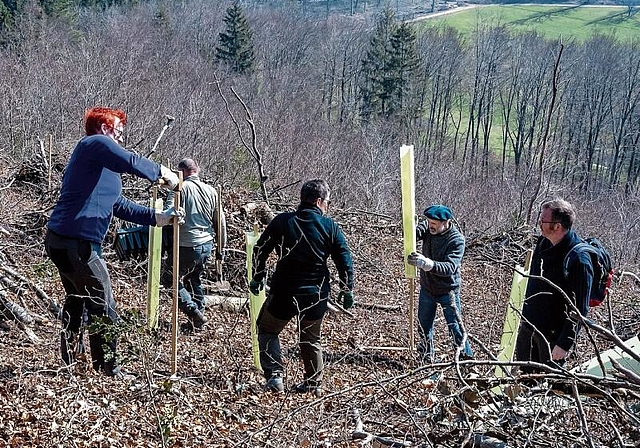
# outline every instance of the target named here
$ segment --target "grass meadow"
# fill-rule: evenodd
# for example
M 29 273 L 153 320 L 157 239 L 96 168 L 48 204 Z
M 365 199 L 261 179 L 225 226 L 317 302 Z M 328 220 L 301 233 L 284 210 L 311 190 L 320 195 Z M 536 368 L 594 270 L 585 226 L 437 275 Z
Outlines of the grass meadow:
M 640 37 L 640 9 L 634 8 L 629 15 L 629 8 L 610 6 L 594 7 L 570 5 L 492 5 L 477 7 L 439 16 L 428 20 L 421 21 L 419 26 L 434 27 L 447 26 L 452 27 L 464 34 L 470 34 L 480 27 L 505 26 L 515 32 L 535 31 L 551 39 L 562 38 L 567 40 L 574 39 L 578 41 L 584 41 L 597 34 L 612 35 L 623 41 Z

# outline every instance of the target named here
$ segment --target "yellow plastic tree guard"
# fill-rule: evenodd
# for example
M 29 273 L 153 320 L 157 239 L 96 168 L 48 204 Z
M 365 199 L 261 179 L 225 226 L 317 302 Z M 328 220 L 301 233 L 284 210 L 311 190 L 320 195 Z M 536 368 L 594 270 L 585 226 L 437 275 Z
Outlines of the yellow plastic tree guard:
M 252 341 L 252 353 L 255 367 L 262 372 L 259 355 L 259 350 L 257 330 L 257 317 L 265 300 L 265 289 L 262 289 L 257 296 L 249 292 L 250 325 Z M 247 259 L 246 263 L 247 271 L 247 281 L 251 282 L 253 269 L 252 267 L 253 251 L 254 247 L 260 236 L 260 234 L 256 229 L 252 232 L 246 232 L 246 247 Z
M 513 276 L 510 298 L 505 314 L 505 318 L 499 351 L 497 358 L 498 361 L 511 362 L 514 356 L 517 337 L 519 329 L 528 280 L 529 268 L 529 263 L 531 256 L 530 250 L 526 256 L 525 267 L 517 265 Z M 504 366 L 496 366 L 495 375 L 498 378 L 504 377 L 507 373 Z M 502 387 L 496 387 L 493 392 L 501 393 Z
M 156 329 L 158 325 L 159 295 L 162 245 L 162 228 L 155 226 L 149 226 L 148 262 L 147 285 L 147 309 L 148 327 L 151 329 Z M 156 199 L 157 193 L 157 187 L 154 187 L 154 197 L 150 199 L 151 207 L 156 210 L 161 211 L 163 207 L 163 199 Z
M 401 171 L 402 201 L 403 234 L 404 240 L 404 251 L 405 273 L 405 278 L 417 278 L 416 267 L 407 264 L 407 256 L 416 250 L 416 226 L 414 172 L 414 145 L 403 145 L 400 149 Z

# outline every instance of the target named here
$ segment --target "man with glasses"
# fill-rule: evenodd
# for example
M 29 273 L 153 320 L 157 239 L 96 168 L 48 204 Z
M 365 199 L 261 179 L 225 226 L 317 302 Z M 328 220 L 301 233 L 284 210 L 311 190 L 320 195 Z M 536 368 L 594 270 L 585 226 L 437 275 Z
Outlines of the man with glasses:
M 139 224 L 163 226 L 171 223 L 177 213 L 172 209 L 157 214 L 154 209 L 142 206 L 122 196 L 121 174 L 128 173 L 154 182 L 162 178 L 171 189 L 178 184 L 178 177 L 167 168 L 127 150 L 121 146 L 123 129 L 126 124 L 126 114 L 121 110 L 98 107 L 85 111 L 85 136 L 77 144 L 65 169 L 59 198 L 48 222 L 45 243 L 46 252 L 58 269 L 66 294 L 63 309 L 61 339 L 61 357 L 66 364 L 73 363 L 75 349 L 82 321 L 83 309 L 87 311 L 90 327 L 89 338 L 93 368 L 110 376 L 124 377 L 116 361 L 116 336 L 109 333 L 112 326 L 118 319 L 109 276 L 102 254 L 101 245 L 107 232 L 112 216 Z
M 270 291 L 257 319 L 260 360 L 267 383 L 266 389 L 276 392 L 284 391 L 282 362 L 279 335 L 286 325 L 293 317 L 297 317 L 300 351 L 304 366 L 304 381 L 295 388 L 297 392 L 310 392 L 318 396 L 322 395 L 323 363 L 322 350 L 320 342 L 322 319 L 328 307 L 327 303 L 330 293 L 330 275 L 326 260 L 331 257 L 338 272 L 340 293 L 337 300 L 346 310 L 353 305 L 353 271 L 351 255 L 343 233 L 337 223 L 327 216 L 330 192 L 327 183 L 319 178 L 304 183 L 300 195 L 300 204 L 295 212 L 283 213 L 275 217 L 258 240 L 254 249 L 254 271 L 250 286 L 251 292 L 256 296 L 266 283 L 266 262 L 271 252 L 275 249 L 278 259 L 271 281 Z
M 473 353 L 462 323 L 462 310 L 460 297 L 461 275 L 461 263 L 465 249 L 465 238 L 453 224 L 453 214 L 450 208 L 444 205 L 436 204 L 427 208 L 424 213 L 427 219 L 418 225 L 416 231 L 417 240 L 422 242 L 422 254 L 414 252 L 408 256 L 408 263 L 420 268 L 420 292 L 418 308 L 418 318 L 423 339 L 418 348 L 427 363 L 434 363 L 433 325 L 438 304 L 442 307 L 443 313 L 456 347 L 460 348 L 460 358 L 465 359 L 473 358 Z
M 563 364 L 575 342 L 579 326 L 568 315 L 575 308 L 585 317 L 588 311 L 588 301 L 593 279 L 593 269 L 590 256 L 586 251 L 578 251 L 575 261 L 570 264 L 568 273 L 565 277 L 563 264 L 566 256 L 573 247 L 582 241 L 572 228 L 575 220 L 575 211 L 570 203 L 560 198 L 543 203 L 538 224 L 541 232 L 532 257 L 530 275 L 544 277 L 547 281 L 532 277 L 528 281 L 520 328 L 516 345 L 516 358 L 520 361 L 532 361 L 548 365 Z M 533 367 L 523 367 L 521 371 L 528 373 L 540 370 Z M 571 302 L 570 304 L 556 287 L 561 288 Z

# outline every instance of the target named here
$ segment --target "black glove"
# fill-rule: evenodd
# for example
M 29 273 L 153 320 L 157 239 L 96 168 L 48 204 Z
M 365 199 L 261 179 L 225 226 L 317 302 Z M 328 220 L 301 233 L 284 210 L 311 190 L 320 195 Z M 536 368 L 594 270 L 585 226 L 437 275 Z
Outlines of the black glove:
M 259 282 L 254 279 L 252 279 L 249 284 L 249 289 L 252 294 L 256 296 L 259 295 L 260 291 L 265 288 L 265 279 Z
M 216 251 L 215 255 L 215 259 L 218 260 L 224 261 L 225 259 L 224 250 L 224 248 L 222 253 Z
M 345 310 L 350 308 L 353 306 L 354 302 L 353 292 L 351 291 L 340 291 L 339 295 L 338 296 L 337 301 Z

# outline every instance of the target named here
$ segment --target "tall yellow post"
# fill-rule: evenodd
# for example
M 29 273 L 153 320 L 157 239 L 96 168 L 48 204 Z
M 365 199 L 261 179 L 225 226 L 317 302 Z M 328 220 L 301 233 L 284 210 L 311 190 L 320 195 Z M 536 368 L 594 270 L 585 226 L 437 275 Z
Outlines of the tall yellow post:
M 520 273 L 521 271 L 528 276 L 532 253 L 530 249 L 525 256 L 525 267 L 517 265 L 513 277 L 510 297 L 505 314 L 505 318 L 499 352 L 497 356 L 497 361 L 511 362 L 515 353 L 515 347 L 521 319 L 521 314 L 524 302 L 528 278 Z M 496 366 L 495 375 L 498 379 L 506 375 L 505 367 L 500 366 Z M 501 387 L 496 387 L 493 392 L 500 393 Z
M 413 352 L 415 345 L 414 337 L 415 305 L 415 296 L 417 272 L 415 267 L 407 263 L 407 258 L 410 253 L 416 251 L 416 225 L 415 200 L 414 159 L 414 145 L 403 145 L 400 149 L 401 177 L 402 195 L 402 209 L 403 229 L 404 247 L 405 277 L 409 279 L 409 338 L 409 349 Z
M 252 351 L 254 364 L 257 369 L 262 371 L 259 356 L 259 350 L 257 330 L 257 317 L 265 300 L 265 289 L 262 289 L 257 296 L 249 292 L 250 325 L 252 341 Z M 247 271 L 247 281 L 250 282 L 252 278 L 253 272 L 252 262 L 253 260 L 253 249 L 260 236 L 257 224 L 255 224 L 253 232 L 246 232 L 246 247 L 247 259 L 246 263 Z
M 151 329 L 156 329 L 158 325 L 159 291 L 161 265 L 162 243 L 162 228 L 157 226 L 149 226 L 148 247 L 148 262 L 147 285 L 147 311 L 148 327 Z M 158 186 L 152 187 L 152 198 L 150 199 L 151 207 L 158 211 L 162 211 L 163 205 L 163 200 L 157 198 Z

